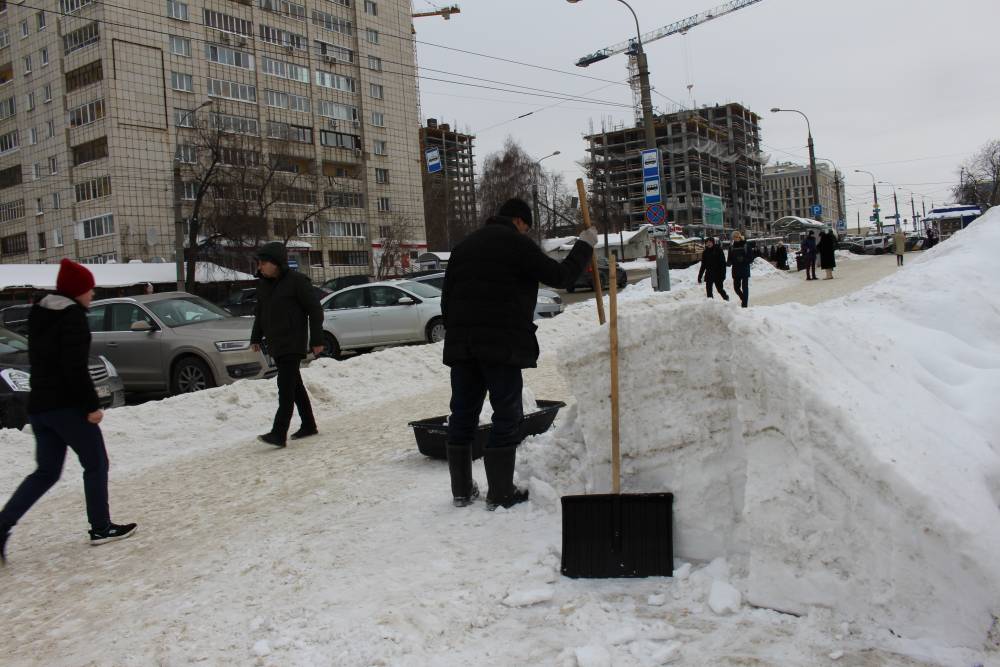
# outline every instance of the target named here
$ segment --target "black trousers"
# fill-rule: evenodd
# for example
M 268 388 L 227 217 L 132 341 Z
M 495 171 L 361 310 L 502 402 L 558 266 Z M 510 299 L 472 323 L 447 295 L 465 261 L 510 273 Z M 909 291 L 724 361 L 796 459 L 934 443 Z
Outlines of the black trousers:
M 817 279 L 816 274 L 816 254 L 811 254 L 807 256 L 806 261 L 806 265 L 807 279 Z
M 303 426 L 315 427 L 315 419 L 307 392 L 301 379 L 300 366 L 302 359 L 302 355 L 286 355 L 276 359 L 277 373 L 278 398 L 279 404 L 275 416 L 271 432 L 283 438 L 287 434 L 293 413 L 293 409 L 297 410 Z
M 714 298 L 713 291 L 713 286 L 719 293 L 722 298 L 728 301 L 729 297 L 724 288 L 724 276 L 716 277 L 710 277 L 706 275 L 705 280 L 707 298 Z
M 23 516 L 60 478 L 68 446 L 75 452 L 83 469 L 83 478 L 88 520 L 94 530 L 105 530 L 110 523 L 108 500 L 108 475 L 109 463 L 102 434 L 99 426 L 88 423 L 84 409 L 62 409 L 31 415 L 30 420 L 36 441 L 36 470 L 24 479 L 0 513 L 0 524 L 15 525 Z
M 749 295 L 749 277 L 733 277 L 733 287 L 736 294 L 741 300 L 741 304 L 744 308 L 748 307 Z
M 448 444 L 454 446 L 469 446 L 474 438 L 483 404 L 488 392 L 493 411 L 492 428 L 487 447 L 504 447 L 519 444 L 520 425 L 523 417 L 522 400 L 523 379 L 520 368 L 513 366 L 493 365 L 470 361 L 451 366 L 451 382 L 452 392 L 448 433 Z
M 897 261 L 897 265 L 901 267 L 904 263 L 904 255 L 902 254 L 898 254 L 896 255 Z

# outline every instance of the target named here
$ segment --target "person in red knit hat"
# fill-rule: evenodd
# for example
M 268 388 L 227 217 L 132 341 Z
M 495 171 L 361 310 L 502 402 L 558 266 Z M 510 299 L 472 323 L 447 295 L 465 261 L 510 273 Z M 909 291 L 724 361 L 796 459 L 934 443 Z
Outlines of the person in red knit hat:
M 95 545 L 131 536 L 136 530 L 136 523 L 120 525 L 112 523 L 108 503 L 108 457 L 99 425 L 103 415 L 89 370 L 88 358 L 91 339 L 86 313 L 94 296 L 95 277 L 87 267 L 64 258 L 60 263 L 55 293 L 47 295 L 32 307 L 28 318 L 29 358 L 31 373 L 28 415 L 36 441 L 37 468 L 20 485 L 0 513 L 0 561 L 6 563 L 6 545 L 11 529 L 30 508 L 60 477 L 68 447 L 75 452 L 82 466 L 87 513 L 90 526 L 90 544 Z

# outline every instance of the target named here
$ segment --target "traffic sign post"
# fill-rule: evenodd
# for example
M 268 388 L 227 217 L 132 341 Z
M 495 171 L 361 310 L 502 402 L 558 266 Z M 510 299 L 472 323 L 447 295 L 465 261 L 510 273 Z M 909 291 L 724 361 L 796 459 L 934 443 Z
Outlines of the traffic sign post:
M 666 210 L 662 204 L 653 204 L 647 208 L 645 216 L 648 222 L 654 225 L 658 225 L 666 221 Z
M 435 147 L 425 149 L 425 158 L 428 173 L 432 174 L 441 172 L 443 167 L 441 162 L 439 149 Z
M 647 206 L 647 219 L 651 221 L 662 212 L 662 219 L 665 220 L 666 214 L 665 209 L 662 205 L 661 183 L 662 179 L 660 153 L 658 148 L 649 148 L 641 151 L 641 163 L 643 175 L 643 187 L 644 201 Z M 669 263 L 666 253 L 666 248 L 657 243 L 655 291 L 670 291 Z M 647 135 L 647 145 L 656 142 L 652 136 Z
M 818 219 L 822 214 L 823 210 L 821 204 L 813 204 L 810 208 L 811 215 Z

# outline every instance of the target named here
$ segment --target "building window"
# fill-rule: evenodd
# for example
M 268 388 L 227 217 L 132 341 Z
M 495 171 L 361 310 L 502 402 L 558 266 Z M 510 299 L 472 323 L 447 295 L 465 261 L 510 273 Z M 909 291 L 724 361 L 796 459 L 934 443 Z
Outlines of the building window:
M 221 31 L 244 36 L 253 36 L 253 31 L 252 22 L 244 19 L 207 9 L 204 9 L 204 25 Z
M 103 69 L 101 60 L 97 60 L 66 73 L 65 78 L 65 85 L 67 93 L 103 80 Z
M 10 35 L 9 30 L 5 29 L 0 29 L 0 49 L 7 48 L 10 44 Z
M 186 201 L 193 201 L 197 199 L 198 183 L 194 182 L 183 182 L 182 199 Z
M 313 140 L 311 127 L 293 125 L 276 122 L 268 122 L 268 137 L 301 143 L 312 143 Z
M 53 192 L 52 195 L 53 205 L 53 209 L 56 210 L 60 209 L 61 203 L 61 198 L 59 192 Z
M 327 225 L 327 232 L 330 237 L 346 237 L 363 238 L 367 239 L 367 224 L 358 222 L 329 222 Z
M 40 51 L 40 55 L 41 63 L 43 67 L 49 65 L 49 57 L 47 48 L 42 48 Z
M 363 194 L 359 192 L 343 191 L 333 191 L 325 193 L 324 197 L 325 205 L 332 208 L 364 208 L 364 199 Z
M 254 70 L 254 57 L 248 53 L 230 48 L 211 44 L 206 45 L 206 58 L 211 62 L 249 70 Z
M 373 144 L 374 152 L 377 155 L 383 156 L 388 155 L 387 146 L 387 142 L 384 140 L 374 140 Z
M 373 16 L 377 16 L 377 5 L 375 1 L 371 0 L 365 0 L 364 5 L 364 11 L 365 13 Z
M 191 74 L 181 73 L 173 71 L 171 73 L 171 85 L 173 90 L 184 92 L 193 92 L 193 78 Z
M 307 50 L 308 41 L 304 35 L 298 34 L 264 25 L 260 25 L 260 37 L 263 41 L 281 46 L 288 47 L 304 51 Z
M 3 120 L 16 114 L 16 96 L 12 96 L 1 101 L 0 102 L 0 120 Z
M 337 148 L 360 149 L 360 137 L 355 135 L 325 130 L 321 130 L 320 135 L 320 142 L 322 146 Z
M 384 168 L 375 168 L 376 183 L 381 184 L 389 184 L 389 170 Z
M 309 97 L 301 96 L 274 90 L 265 90 L 266 104 L 270 107 L 288 109 L 294 111 L 308 113 L 311 111 L 311 101 Z
M 316 70 L 315 75 L 315 81 L 316 85 L 343 91 L 352 92 L 356 92 L 356 83 L 355 79 L 348 77 L 331 73 Z
M 100 39 L 98 22 L 95 21 L 86 25 L 63 36 L 64 56 L 91 45 L 97 43 Z
M 320 100 L 319 105 L 318 114 L 321 116 L 338 120 L 355 121 L 358 119 L 358 109 L 355 107 L 326 100 Z
M 15 150 L 19 147 L 18 132 L 16 129 L 0 136 L 0 154 L 4 154 Z
M 351 22 L 345 19 L 342 19 L 331 14 L 313 9 L 311 16 L 313 24 L 326 30 L 350 36 L 353 34 L 353 26 Z
M 114 234 L 114 225 L 113 214 L 105 214 L 92 218 L 83 220 L 78 223 L 78 228 L 81 233 L 80 239 L 91 239 Z
M 297 232 L 299 236 L 318 236 L 318 232 L 316 230 L 316 222 L 315 218 L 309 218 L 298 225 Z M 319 265 L 322 266 L 322 261 L 320 258 Z
M 384 87 L 380 84 L 370 83 L 370 96 L 375 99 L 384 99 Z
M 84 7 L 94 3 L 96 0 L 60 0 L 60 9 L 62 13 L 67 14 L 73 13 Z
M 45 30 L 46 26 L 46 17 L 44 11 L 40 11 L 35 14 L 36 20 L 36 27 L 37 31 Z
M 371 125 L 378 127 L 385 127 L 385 121 L 383 112 L 373 111 L 371 115 Z
M 77 166 L 108 157 L 108 152 L 107 137 L 102 137 L 71 148 L 73 160 L 73 167 Z
M 37 128 L 33 127 L 29 129 L 29 145 L 33 145 L 37 144 L 38 140 L 38 135 Z
M 23 57 L 24 74 L 30 74 L 32 71 L 32 63 L 31 56 L 30 55 Z
M 54 121 L 50 120 L 46 122 L 47 134 L 47 138 L 51 138 L 55 136 L 55 126 Z
M 212 128 L 231 133 L 256 136 L 259 131 L 259 125 L 257 119 L 234 115 L 217 113 L 212 113 L 210 116 Z
M 104 100 L 100 99 L 77 107 L 69 111 L 69 123 L 71 128 L 81 127 L 92 123 L 103 118 L 105 114 L 104 107 Z
M 375 56 L 369 55 L 367 59 L 368 59 L 368 69 L 375 71 L 382 71 L 382 63 L 381 58 Z
M 57 228 L 53 230 L 53 247 L 62 247 L 64 244 L 64 238 L 62 229 Z
M 306 21 L 306 13 L 305 6 L 285 0 L 258 0 L 259 8 L 284 15 L 296 20 Z
M 186 57 L 192 57 L 191 39 L 178 36 L 171 35 L 169 39 L 170 47 L 170 52 L 174 55 Z
M 207 93 L 209 97 L 215 97 L 238 101 L 255 103 L 257 99 L 255 86 L 231 81 L 207 78 Z
M 52 97 L 51 84 L 45 84 L 43 87 L 43 100 L 46 104 L 52 102 Z
M 332 44 L 319 40 L 314 40 L 316 53 L 326 62 L 333 61 L 339 61 L 353 64 L 355 55 L 353 50 Z
M 49 170 L 49 174 L 53 175 L 58 173 L 58 160 L 57 156 L 50 156 L 48 159 Z
M 38 232 L 38 246 L 39 250 L 46 250 L 46 236 L 45 232 Z
M 28 249 L 27 232 L 7 236 L 0 239 L 0 254 L 5 255 L 17 255 L 27 253 Z
M 24 217 L 24 201 L 22 200 L 0 203 L 0 223 L 8 222 L 20 219 Z
M 4 189 L 16 186 L 22 183 L 22 168 L 20 164 L 17 164 L 2 170 L 0 170 L 0 189 Z
M 292 63 L 276 60 L 266 57 L 262 57 L 261 62 L 261 67 L 262 71 L 269 75 L 277 77 L 305 83 L 309 83 L 309 72 L 308 68 Z
M 42 169 L 41 168 L 41 164 L 36 163 L 31 166 L 31 170 L 32 180 L 38 180 L 40 177 Z
M 74 185 L 76 203 L 98 199 L 110 196 L 111 192 L 110 176 L 103 176 Z
M 175 153 L 175 160 L 182 163 L 189 164 L 194 164 L 197 160 L 197 150 L 194 145 L 186 144 L 178 144 Z
M 42 200 L 42 198 L 36 198 L 36 215 L 42 215 L 44 212 Z
M 323 255 L 322 251 L 314 251 L 310 250 L 309 253 L 309 258 L 310 266 L 314 268 L 323 268 Z M 310 219 L 309 224 L 313 223 Z
M 368 43 L 375 44 L 379 44 L 379 34 L 376 30 L 368 28 L 366 31 L 366 39 Z
M 184 21 L 188 21 L 189 19 L 188 4 L 175 0 L 167 0 L 167 16 L 171 18 Z
M 343 251 L 331 250 L 329 253 L 329 264 L 335 266 L 369 266 L 369 255 L 368 251 Z
M 391 202 L 389 197 L 379 197 L 377 200 L 377 210 L 380 212 L 391 212 Z
M 20 24 L 21 35 L 21 39 L 29 37 L 29 28 L 27 20 L 23 20 Z
M 26 98 L 26 110 L 30 112 L 35 109 L 35 96 L 34 92 L 29 92 Z

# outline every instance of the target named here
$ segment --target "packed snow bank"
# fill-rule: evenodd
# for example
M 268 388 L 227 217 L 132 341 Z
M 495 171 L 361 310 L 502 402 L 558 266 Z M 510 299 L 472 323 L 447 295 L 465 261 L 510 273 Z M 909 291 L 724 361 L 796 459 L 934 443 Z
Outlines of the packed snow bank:
M 749 604 L 797 613 L 823 606 L 848 619 L 887 628 L 902 636 L 976 648 L 1000 643 L 1000 416 L 995 403 L 1000 391 L 1000 293 L 981 289 L 982 270 L 1000 243 L 999 208 L 894 275 L 854 295 L 810 308 L 794 304 L 741 311 L 717 302 L 622 300 L 620 318 L 623 492 L 675 492 L 675 553 L 681 558 L 707 560 L 723 556 L 739 570 Z M 582 331 L 560 348 L 560 366 L 578 402 L 558 430 L 526 445 L 520 472 L 548 491 L 538 502 L 575 492 L 608 492 L 610 439 L 607 329 Z

